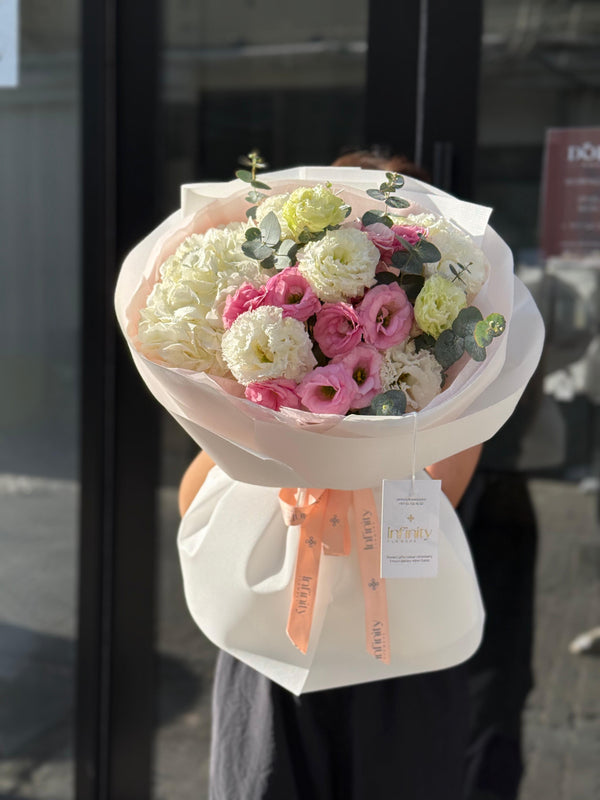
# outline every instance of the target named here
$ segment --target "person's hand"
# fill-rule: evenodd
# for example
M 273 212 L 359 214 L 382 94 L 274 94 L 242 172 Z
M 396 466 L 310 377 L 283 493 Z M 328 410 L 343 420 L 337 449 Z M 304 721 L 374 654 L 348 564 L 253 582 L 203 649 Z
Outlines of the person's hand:
M 474 473 L 482 451 L 482 445 L 480 444 L 427 467 L 427 471 L 433 479 L 442 480 L 442 489 L 454 508 L 458 505 Z
M 180 484 L 178 498 L 179 510 L 182 517 L 189 507 L 207 477 L 208 473 L 216 463 L 204 452 L 200 452 L 198 456 L 194 459 L 184 474 Z

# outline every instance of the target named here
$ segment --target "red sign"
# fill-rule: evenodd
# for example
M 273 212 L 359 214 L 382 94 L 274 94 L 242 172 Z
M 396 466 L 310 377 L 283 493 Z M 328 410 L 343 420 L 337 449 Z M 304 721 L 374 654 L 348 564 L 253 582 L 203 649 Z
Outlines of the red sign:
M 543 199 L 541 211 L 541 249 L 545 256 L 560 255 L 584 255 L 593 251 L 600 252 L 600 128 L 566 128 L 547 130 L 543 182 Z

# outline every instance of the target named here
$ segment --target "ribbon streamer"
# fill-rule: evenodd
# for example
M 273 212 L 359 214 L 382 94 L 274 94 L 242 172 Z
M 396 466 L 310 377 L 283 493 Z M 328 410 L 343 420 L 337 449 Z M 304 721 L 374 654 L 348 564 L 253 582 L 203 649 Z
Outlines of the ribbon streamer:
M 278 493 L 285 523 L 289 526 L 300 525 L 300 535 L 294 579 L 294 585 L 287 627 L 287 635 L 301 652 L 307 653 L 316 596 L 321 555 L 349 555 L 351 548 L 351 535 L 348 512 L 352 505 L 354 513 L 361 578 L 365 607 L 366 649 L 374 658 L 390 664 L 389 631 L 385 582 L 380 576 L 380 525 L 372 491 L 368 489 L 355 491 L 320 489 L 302 489 L 284 488 Z

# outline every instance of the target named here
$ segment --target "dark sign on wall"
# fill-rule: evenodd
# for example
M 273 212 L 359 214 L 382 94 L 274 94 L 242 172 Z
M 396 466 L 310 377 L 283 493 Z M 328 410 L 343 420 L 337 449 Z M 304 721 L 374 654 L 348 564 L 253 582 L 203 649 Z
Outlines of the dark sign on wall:
M 569 128 L 565 129 L 551 129 L 547 131 L 545 152 L 540 245 L 544 256 L 563 255 L 584 255 L 593 251 L 600 251 L 600 128 Z

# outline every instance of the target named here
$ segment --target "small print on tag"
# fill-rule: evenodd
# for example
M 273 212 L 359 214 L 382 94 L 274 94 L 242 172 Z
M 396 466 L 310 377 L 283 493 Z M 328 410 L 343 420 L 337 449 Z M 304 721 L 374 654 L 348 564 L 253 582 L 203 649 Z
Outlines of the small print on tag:
M 381 530 L 381 578 L 428 578 L 437 576 L 438 567 L 439 509 L 440 505 L 441 481 L 435 480 L 407 480 L 397 481 L 391 480 L 383 480 Z

